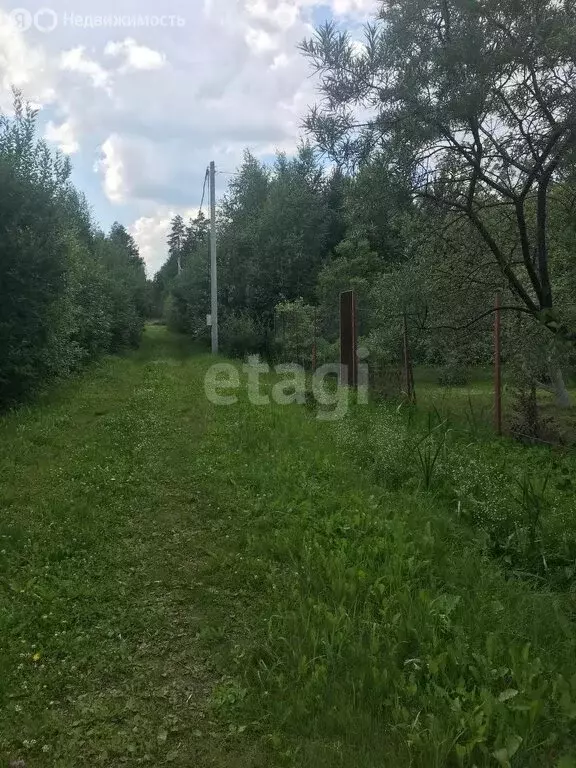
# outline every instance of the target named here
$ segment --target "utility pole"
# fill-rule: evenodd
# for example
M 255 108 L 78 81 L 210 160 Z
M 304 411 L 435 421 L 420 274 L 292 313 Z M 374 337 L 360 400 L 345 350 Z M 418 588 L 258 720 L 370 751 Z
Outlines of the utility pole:
M 211 265 L 211 328 L 212 354 L 218 354 L 219 343 L 218 338 L 218 301 L 217 278 L 217 258 L 216 227 L 215 212 L 216 206 L 215 183 L 215 163 L 211 160 L 209 170 L 210 201 L 211 223 L 210 235 Z

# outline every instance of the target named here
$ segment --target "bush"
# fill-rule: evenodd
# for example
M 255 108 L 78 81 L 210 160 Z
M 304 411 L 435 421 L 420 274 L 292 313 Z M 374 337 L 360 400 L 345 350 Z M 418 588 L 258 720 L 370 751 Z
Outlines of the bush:
M 469 375 L 466 368 L 456 363 L 448 363 L 440 372 L 438 378 L 438 383 L 440 386 L 451 387 L 466 386 L 469 382 Z
M 304 365 L 304 366 L 311 369 L 314 343 L 316 342 L 317 356 L 317 361 L 320 365 L 324 354 L 331 356 L 330 345 L 324 340 L 319 338 L 317 331 L 319 320 L 317 310 L 314 306 L 305 303 L 301 298 L 295 301 L 278 304 L 275 309 L 275 332 L 274 336 L 278 359 L 285 363 Z
M 165 312 L 170 329 L 179 333 L 185 333 L 197 340 L 208 343 L 210 335 L 210 330 L 206 323 L 206 316 L 210 305 L 209 288 L 205 275 L 199 274 L 192 267 L 188 267 L 173 279 L 166 301 Z
M 241 311 L 239 312 L 230 312 L 224 315 L 220 324 L 220 342 L 223 353 L 231 357 L 241 358 L 251 354 L 260 354 L 268 358 L 271 348 L 271 337 L 269 331 L 263 323 L 254 319 L 248 312 Z

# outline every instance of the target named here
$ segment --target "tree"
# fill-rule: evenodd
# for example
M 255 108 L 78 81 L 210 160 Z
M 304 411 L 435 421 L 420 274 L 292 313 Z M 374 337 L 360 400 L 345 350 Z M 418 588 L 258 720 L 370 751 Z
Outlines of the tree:
M 0 405 L 16 401 L 48 375 L 52 359 L 46 352 L 56 341 L 54 322 L 58 316 L 63 317 L 63 304 L 66 294 L 66 262 L 61 258 L 66 246 L 60 213 L 47 191 L 34 185 L 2 158 L 0 162 L 0 186 L 2 197 L 0 210 Z
M 250 153 L 246 150 L 242 164 L 229 184 L 228 192 L 222 202 L 218 236 L 221 267 L 219 273 L 220 293 L 223 305 L 231 311 L 248 309 L 255 299 L 255 281 L 262 264 L 262 253 L 259 246 L 262 214 L 269 193 L 270 175 L 268 170 Z
M 85 362 L 105 353 L 120 350 L 129 344 L 136 344 L 140 337 L 146 292 L 146 280 L 143 263 L 133 240 L 122 226 L 115 224 L 109 236 L 96 232 L 85 198 L 69 183 L 70 164 L 67 158 L 50 151 L 44 142 L 36 138 L 36 113 L 15 92 L 13 117 L 0 116 L 0 408 L 19 402 L 54 377 L 69 374 Z
M 182 267 L 182 254 L 185 238 L 185 226 L 184 221 L 181 215 L 176 215 L 171 222 L 171 229 L 168 240 L 169 246 L 169 256 L 176 261 L 177 269 L 177 274 L 180 274 Z
M 370 326 L 375 345 L 384 356 L 398 355 L 398 343 L 403 333 L 404 316 L 408 322 L 413 358 L 417 362 L 435 365 L 467 366 L 489 364 L 493 350 L 490 312 L 497 292 L 501 292 L 510 301 L 503 277 L 486 252 L 483 242 L 467 220 L 458 218 L 450 211 L 438 211 L 432 207 L 420 209 L 404 223 L 403 238 L 405 246 L 405 260 L 373 279 L 369 303 L 371 311 Z
M 339 337 L 340 319 L 340 295 L 343 291 L 354 290 L 356 294 L 358 331 L 361 336 L 367 335 L 369 331 L 370 300 L 371 284 L 382 274 L 383 264 L 377 253 L 371 250 L 368 240 L 345 239 L 336 246 L 334 258 L 319 272 L 317 293 L 320 302 L 322 327 L 324 333 L 331 342 Z
M 147 284 L 144 263 L 132 238 L 122 225 L 114 223 L 108 237 L 101 232 L 95 235 L 93 248 L 97 261 L 103 265 L 107 274 L 107 294 L 110 304 L 110 350 L 116 352 L 124 348 L 137 346 L 140 338 L 145 318 L 148 314 L 147 297 Z
M 325 103 L 311 113 L 306 124 L 322 148 L 343 164 L 355 165 L 379 146 L 392 151 L 396 165 L 409 175 L 414 196 L 466 219 L 478 233 L 507 283 L 515 300 L 514 309 L 539 321 L 560 340 L 576 341 L 576 327 L 569 325 L 555 299 L 555 276 L 551 273 L 549 204 L 555 187 L 572 169 L 576 144 L 576 8 L 571 4 L 548 0 L 391 0 L 382 3 L 378 23 L 367 26 L 363 49 L 329 23 L 301 46 L 321 76 Z M 555 371 L 559 397 L 566 403 L 568 396 Z M 359 121 L 358 110 L 369 116 Z
M 174 260 L 179 258 L 181 270 L 169 280 L 168 323 L 175 330 L 193 335 L 197 339 L 207 338 L 206 316 L 210 308 L 209 223 L 200 211 L 197 218 L 191 221 L 184 227 L 178 250 L 170 250 L 171 255 L 167 264 L 169 269 L 171 263 L 174 270 Z M 169 238 L 169 245 L 173 242 L 173 232 Z
M 405 219 L 414 213 L 414 209 L 409 180 L 395 169 L 389 152 L 378 151 L 373 153 L 359 165 L 357 172 L 350 181 L 348 186 L 344 211 L 348 237 L 355 239 L 368 239 L 371 248 L 377 252 L 385 269 L 391 265 L 400 263 L 406 259 L 406 244 L 403 230 Z
M 293 159 L 279 153 L 271 171 L 267 170 L 250 154 L 246 152 L 243 164 L 233 179 L 222 205 L 219 235 L 219 251 L 221 255 L 220 284 L 222 307 L 230 313 L 239 312 L 245 325 L 245 312 L 258 320 L 258 327 L 271 329 L 275 308 L 281 302 L 302 299 L 309 303 L 316 301 L 316 284 L 320 270 L 345 232 L 343 209 L 347 181 L 339 171 L 325 174 L 316 154 L 309 145 L 303 144 Z
M 308 303 L 314 300 L 318 273 L 328 255 L 327 249 L 329 229 L 334 227 L 334 219 L 329 213 L 327 205 L 329 196 L 338 205 L 329 181 L 327 185 L 322 168 L 314 151 L 307 145 L 302 145 L 294 158 L 289 159 L 282 154 L 277 156 L 266 202 L 261 213 L 259 245 L 262 262 L 255 278 L 255 308 L 258 313 L 271 317 L 277 304 L 283 301 L 301 298 Z

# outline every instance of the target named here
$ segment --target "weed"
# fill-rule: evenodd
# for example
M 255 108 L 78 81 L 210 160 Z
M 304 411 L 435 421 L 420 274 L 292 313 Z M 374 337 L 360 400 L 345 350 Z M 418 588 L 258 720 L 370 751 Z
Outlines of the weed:
M 428 414 L 427 432 L 416 446 L 416 453 L 422 477 L 422 483 L 425 490 L 431 490 L 433 479 L 438 460 L 445 446 L 448 428 L 448 420 L 439 421 L 440 415 L 436 409 Z M 438 419 L 438 423 L 434 425 L 434 419 Z
M 517 483 L 521 493 L 516 499 L 521 509 L 522 515 L 525 521 L 525 526 L 528 537 L 528 548 L 527 555 L 532 556 L 536 555 L 537 545 L 539 542 L 539 536 L 542 526 L 542 518 L 544 513 L 547 508 L 546 490 L 550 477 L 549 471 L 543 478 L 534 478 L 526 474 Z

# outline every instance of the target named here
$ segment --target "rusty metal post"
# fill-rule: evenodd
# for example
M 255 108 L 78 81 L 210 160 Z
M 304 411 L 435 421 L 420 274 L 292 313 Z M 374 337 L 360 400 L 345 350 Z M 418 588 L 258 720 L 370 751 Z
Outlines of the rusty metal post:
M 355 295 L 354 291 L 341 292 L 340 301 L 340 385 L 357 388 L 357 338 L 356 305 Z
M 496 296 L 495 307 L 494 332 L 494 389 L 495 405 L 494 420 L 496 435 L 502 436 L 502 386 L 501 363 L 501 298 L 499 292 Z
M 404 362 L 404 377 L 407 397 L 409 402 L 415 405 L 416 403 L 416 397 L 413 370 L 412 362 L 410 354 L 409 345 L 408 330 L 406 313 L 403 314 L 403 340 Z
M 408 341 L 407 322 L 406 315 L 404 312 L 403 319 L 403 345 L 404 367 L 404 383 L 406 395 L 410 400 L 410 383 L 409 364 Z

